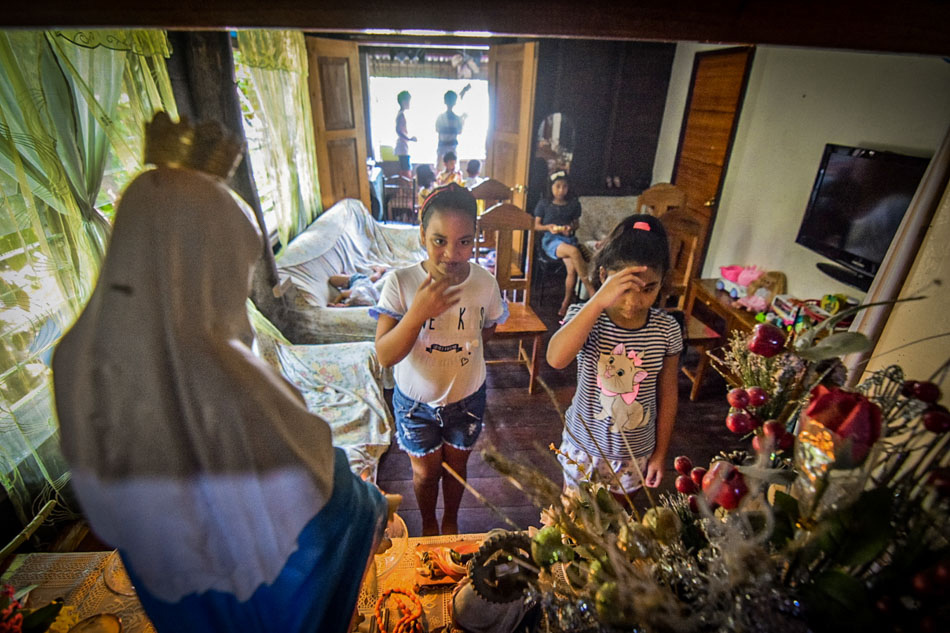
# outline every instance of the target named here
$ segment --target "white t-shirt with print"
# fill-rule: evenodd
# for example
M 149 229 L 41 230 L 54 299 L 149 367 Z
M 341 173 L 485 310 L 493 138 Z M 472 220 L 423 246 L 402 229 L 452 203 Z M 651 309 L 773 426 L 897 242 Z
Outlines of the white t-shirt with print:
M 469 275 L 459 286 L 461 293 L 458 303 L 424 325 L 409 354 L 394 366 L 394 379 L 400 390 L 411 399 L 435 407 L 459 401 L 472 394 L 484 383 L 486 374 L 482 336 L 482 329 L 506 321 L 508 314 L 507 304 L 502 298 L 495 278 L 486 270 L 471 262 Z M 428 276 L 421 263 L 408 268 L 397 270 L 388 275 L 376 307 L 371 310 L 371 315 L 386 314 L 398 320 L 406 314 L 419 287 Z

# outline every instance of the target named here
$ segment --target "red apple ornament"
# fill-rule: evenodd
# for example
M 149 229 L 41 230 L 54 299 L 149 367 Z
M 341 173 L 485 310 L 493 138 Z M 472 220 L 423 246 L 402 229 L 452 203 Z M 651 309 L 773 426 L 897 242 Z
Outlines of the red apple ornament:
M 758 407 L 764 405 L 768 400 L 768 394 L 762 387 L 754 386 L 747 390 L 749 405 L 753 407 Z
M 746 390 L 740 387 L 728 391 L 727 400 L 730 406 L 737 409 L 744 409 L 749 406 L 749 396 Z
M 676 490 L 684 494 L 691 494 L 696 492 L 697 490 L 696 486 L 690 477 L 686 475 L 679 475 L 675 481 L 675 486 Z
M 936 434 L 944 433 L 950 430 L 950 413 L 946 408 L 941 405 L 931 405 L 922 415 L 923 424 L 926 429 Z
M 744 478 L 734 464 L 722 460 L 714 463 L 704 477 L 702 487 L 704 493 L 711 502 L 719 505 L 728 510 L 735 509 L 748 491 Z
M 739 434 L 743 434 L 751 432 L 757 426 L 754 418 L 744 411 L 736 411 L 727 415 L 726 422 L 727 428 L 734 433 Z
M 689 476 L 691 469 L 692 471 L 693 466 L 690 459 L 686 455 L 682 455 L 675 458 L 674 463 L 674 469 L 681 475 Z
M 941 391 L 937 385 L 928 381 L 907 380 L 903 385 L 902 390 L 902 394 L 907 397 L 912 397 L 924 402 L 932 404 L 937 402 L 941 396 Z
M 783 331 L 776 326 L 766 323 L 760 323 L 755 326 L 753 332 L 752 337 L 748 343 L 748 348 L 751 352 L 767 358 L 777 355 L 784 347 L 785 343 L 785 335 Z
M 690 473 L 690 476 L 692 480 L 697 486 L 701 486 L 703 478 L 707 472 L 707 469 L 702 467 L 694 467 Z

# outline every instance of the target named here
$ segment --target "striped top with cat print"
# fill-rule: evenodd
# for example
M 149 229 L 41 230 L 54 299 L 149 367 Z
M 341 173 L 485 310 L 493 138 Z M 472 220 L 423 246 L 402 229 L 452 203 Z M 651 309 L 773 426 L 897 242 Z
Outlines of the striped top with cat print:
M 645 326 L 637 329 L 626 329 L 614 324 L 605 312 L 601 314 L 577 356 L 578 384 L 572 403 L 566 414 L 566 428 L 573 444 L 593 456 L 611 459 L 629 459 L 632 453 L 636 458 L 652 455 L 656 442 L 657 382 L 665 357 L 679 355 L 683 348 L 681 327 L 666 311 L 650 308 Z M 576 316 L 583 304 L 574 304 L 568 310 L 565 323 Z M 615 419 L 613 414 L 629 417 L 631 421 Z

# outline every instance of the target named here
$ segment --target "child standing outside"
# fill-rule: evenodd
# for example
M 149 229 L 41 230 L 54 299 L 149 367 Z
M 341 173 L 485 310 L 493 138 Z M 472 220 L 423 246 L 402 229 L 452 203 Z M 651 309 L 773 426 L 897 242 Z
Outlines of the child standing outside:
M 465 478 L 468 458 L 481 429 L 486 397 L 483 341 L 508 315 L 507 303 L 503 300 L 493 275 L 471 261 L 475 241 L 476 201 L 469 191 L 455 183 L 433 190 L 421 209 L 420 234 L 429 258 L 419 264 L 389 273 L 377 305 L 370 313 L 377 318 L 376 349 L 382 366 L 394 366 L 395 387 L 393 399 L 398 444 L 409 454 L 413 473 L 413 484 L 422 517 L 422 535 L 434 535 L 441 531 L 435 515 L 440 479 L 445 507 L 440 528 L 443 534 L 458 533 L 457 514 L 464 486 L 442 468 L 443 461 Z
M 590 297 L 595 291 L 588 278 L 588 265 L 580 249 L 580 245 L 574 233 L 577 228 L 581 214 L 581 206 L 571 187 L 569 179 L 565 171 L 559 171 L 549 175 L 549 186 L 541 200 L 538 201 L 533 214 L 535 218 L 534 229 L 542 232 L 541 247 L 544 253 L 552 259 L 561 259 L 566 267 L 565 294 L 558 315 L 563 317 L 574 297 L 574 288 L 579 276 Z
M 552 336 L 547 349 L 547 361 L 553 368 L 564 368 L 577 357 L 577 389 L 568 411 L 559 455 L 565 474 L 565 485 L 570 490 L 582 478 L 581 467 L 608 486 L 612 493 L 625 495 L 637 489 L 644 481 L 649 488 L 660 485 L 677 409 L 677 376 L 679 356 L 683 346 L 680 326 L 668 313 L 654 306 L 669 269 L 669 248 L 665 231 L 657 218 L 647 215 L 632 215 L 618 224 L 594 258 L 592 275 L 600 287 L 585 304 L 570 305 L 562 328 Z
M 411 98 L 411 94 L 407 91 L 400 91 L 397 96 L 397 101 L 399 105 L 399 109 L 395 121 L 395 129 L 397 137 L 394 152 L 399 162 L 400 172 L 407 177 L 411 177 L 412 171 L 408 142 L 417 142 L 416 136 L 409 136 L 407 128 L 407 123 L 405 112 L 410 108 Z

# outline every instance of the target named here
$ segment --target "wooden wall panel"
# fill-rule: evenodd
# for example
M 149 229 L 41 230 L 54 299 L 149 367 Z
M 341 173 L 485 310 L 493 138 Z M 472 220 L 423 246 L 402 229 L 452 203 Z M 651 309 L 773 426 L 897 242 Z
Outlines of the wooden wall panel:
M 354 119 L 354 109 L 349 88 L 350 83 L 348 59 L 344 57 L 332 57 L 320 56 L 318 60 L 321 84 L 324 88 L 321 96 L 323 101 L 324 115 L 327 130 L 332 131 L 353 128 L 355 124 Z
M 497 63 L 496 80 L 500 92 L 509 97 L 498 102 L 496 108 L 495 131 L 500 132 L 517 134 L 519 129 L 520 102 L 522 75 L 522 63 L 518 61 L 512 61 L 502 60 Z
M 359 164 L 356 138 L 344 138 L 343 139 L 333 140 L 327 142 L 331 168 L 331 179 L 334 197 L 338 200 L 345 198 L 360 198 L 360 190 L 358 178 L 358 172 L 353 170 L 350 166 Z

